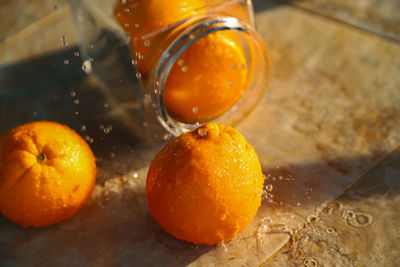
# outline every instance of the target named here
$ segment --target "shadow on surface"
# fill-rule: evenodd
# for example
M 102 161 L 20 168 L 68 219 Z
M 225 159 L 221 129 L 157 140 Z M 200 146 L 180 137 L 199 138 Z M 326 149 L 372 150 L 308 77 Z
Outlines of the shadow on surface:
M 146 168 L 161 145 L 148 143 L 133 133 L 113 114 L 112 109 L 96 83 L 83 72 L 81 59 L 73 55 L 77 48 L 76 47 L 0 68 L 0 134 L 17 125 L 38 120 L 52 120 L 68 125 L 86 139 L 91 146 L 97 158 L 98 172 L 96 187 L 89 202 L 72 218 L 63 223 L 49 227 L 34 229 L 23 229 L 0 216 L 0 266 L 26 265 L 33 266 L 132 266 L 185 266 L 213 248 L 208 246 L 196 246 L 177 240 L 164 232 L 151 217 L 146 203 L 144 186 L 146 174 Z M 68 64 L 64 64 L 65 58 L 69 60 Z M 137 179 L 132 173 L 139 174 Z
M 266 176 L 265 186 L 273 187 L 272 195 L 273 203 L 282 203 L 296 208 L 296 205 L 300 211 L 303 207 L 316 207 L 320 204 L 326 203 L 327 204 L 350 190 L 368 197 L 385 194 L 389 192 L 394 193 L 400 193 L 400 179 L 396 179 L 400 174 L 400 146 L 396 150 L 391 153 L 387 154 L 372 155 L 368 157 L 350 158 L 339 158 L 301 165 L 278 166 L 271 169 L 264 168 L 263 172 Z
M 291 3 L 299 1 L 297 0 L 285 0 L 287 1 L 281 0 L 252 0 L 253 4 L 254 12 L 256 13 L 272 9 L 276 8 L 282 5 Z
M 148 164 L 147 152 L 158 146 L 147 142 L 141 137 L 130 131 L 128 125 L 124 124 L 113 110 L 120 107 L 113 107 L 104 94 L 102 90 L 92 77 L 86 74 L 82 69 L 82 61 L 80 57 L 73 55 L 78 48 L 74 47 L 67 50 L 59 51 L 13 65 L 4 66 L 0 68 L 0 112 L 1 119 L 0 132 L 1 134 L 15 126 L 32 121 L 45 120 L 56 121 L 69 126 L 81 135 L 91 146 L 97 158 L 100 162 L 105 159 L 109 161 L 118 160 L 123 157 L 133 157 L 137 160 L 132 161 L 131 169 L 140 169 Z M 64 64 L 65 59 L 68 59 L 68 64 Z
M 0 239 L 3 244 L 0 249 L 0 266 L 119 266 L 185 266 L 213 248 L 209 246 L 197 246 L 175 239 L 162 230 L 152 218 L 148 211 L 143 191 L 125 187 L 122 192 L 115 194 L 102 195 L 93 197 L 78 214 L 65 222 L 53 226 L 34 229 L 23 229 L 1 217 L 0 222 Z

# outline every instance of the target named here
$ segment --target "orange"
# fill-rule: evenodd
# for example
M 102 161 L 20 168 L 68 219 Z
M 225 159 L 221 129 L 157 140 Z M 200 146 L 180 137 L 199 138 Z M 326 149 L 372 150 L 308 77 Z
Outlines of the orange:
M 37 121 L 18 126 L 5 133 L 0 140 L 0 212 L 10 220 L 24 227 L 34 227 L 51 225 L 66 220 L 77 212 L 89 197 L 94 187 L 96 174 L 95 158 L 89 146 L 78 134 L 68 127 L 55 122 L 43 121 Z
M 144 77 L 148 72 L 151 64 L 152 54 L 149 52 L 155 52 L 152 48 L 157 45 L 150 41 L 150 45 L 145 44 L 146 40 L 144 36 L 165 28 L 177 22 L 188 18 L 198 13 L 207 3 L 203 0 L 173 0 L 169 1 L 159 0 L 123 0 L 118 1 L 114 9 L 114 14 L 118 22 L 131 38 L 131 47 L 133 55 L 137 58 L 139 69 Z
M 231 31 L 219 31 L 204 36 L 189 46 L 177 60 L 170 72 L 164 88 L 164 104 L 170 115 L 174 118 L 184 123 L 206 122 L 218 117 L 232 108 L 245 93 L 247 86 L 247 63 L 243 48 L 237 35 Z M 158 31 L 177 22 L 195 15 L 201 14 L 207 11 L 206 1 L 196 0 L 192 1 L 184 0 L 165 1 L 157 0 L 146 1 L 142 0 L 119 2 L 114 12 L 119 23 L 131 37 L 131 49 L 138 62 L 138 67 L 145 78 L 155 60 L 154 55 L 158 54 L 157 43 L 142 37 L 150 33 Z
M 198 244 L 215 244 L 231 240 L 251 222 L 261 203 L 264 179 L 258 157 L 253 148 L 237 130 L 218 124 L 210 123 L 202 126 L 197 129 L 183 134 L 166 145 L 151 162 L 146 181 L 146 195 L 150 211 L 154 219 L 169 233 L 179 239 Z
M 165 87 L 164 102 L 167 109 L 171 114 L 179 120 L 187 123 L 204 122 L 211 120 L 221 115 L 227 111 L 242 97 L 245 92 L 247 83 L 247 68 L 245 56 L 238 38 L 233 32 L 223 31 L 209 34 L 193 43 L 179 58 L 169 74 Z

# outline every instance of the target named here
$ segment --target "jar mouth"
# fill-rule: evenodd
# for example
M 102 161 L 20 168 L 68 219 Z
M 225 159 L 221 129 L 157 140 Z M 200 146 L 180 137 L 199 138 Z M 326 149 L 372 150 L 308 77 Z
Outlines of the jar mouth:
M 184 23 L 172 34 L 165 43 L 166 49 L 162 49 L 163 52 L 151 70 L 148 77 L 148 95 L 152 98 L 157 118 L 163 127 L 172 135 L 177 136 L 186 131 L 196 128 L 201 124 L 211 121 L 216 122 L 223 123 L 227 125 L 235 125 L 240 121 L 252 110 L 264 91 L 266 86 L 267 75 L 269 70 L 269 58 L 262 41 L 259 35 L 252 26 L 244 22 L 233 17 L 223 16 L 213 16 L 207 15 L 193 18 Z M 173 66 L 177 63 L 178 58 L 193 44 L 200 39 L 210 34 L 224 31 L 231 31 L 240 37 L 243 48 L 247 64 L 247 77 L 243 96 L 225 112 L 221 115 L 206 121 L 205 120 L 192 122 L 182 121 L 176 118 L 167 108 L 164 101 L 166 83 Z

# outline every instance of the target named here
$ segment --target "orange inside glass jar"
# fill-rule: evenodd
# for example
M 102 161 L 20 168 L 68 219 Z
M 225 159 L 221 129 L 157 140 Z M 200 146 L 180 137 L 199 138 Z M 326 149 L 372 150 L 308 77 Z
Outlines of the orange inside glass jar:
M 187 123 L 205 122 L 217 118 L 232 108 L 243 96 L 248 86 L 248 65 L 240 40 L 233 31 L 218 31 L 208 33 L 194 42 L 183 51 L 176 60 L 170 71 L 164 86 L 163 102 L 170 116 L 179 121 Z M 114 14 L 118 22 L 131 38 L 131 49 L 143 78 L 147 78 L 155 60 L 158 44 L 154 44 L 154 39 L 143 38 L 193 16 L 206 13 L 210 7 L 205 0 L 175 0 L 171 1 L 151 0 L 122 0 L 117 3 L 114 10 Z

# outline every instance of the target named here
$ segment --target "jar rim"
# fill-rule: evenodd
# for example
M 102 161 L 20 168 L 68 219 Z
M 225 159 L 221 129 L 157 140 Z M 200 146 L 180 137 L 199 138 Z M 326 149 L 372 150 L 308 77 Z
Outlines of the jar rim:
M 201 38 L 212 33 L 222 31 L 236 31 L 251 36 L 253 42 L 252 46 L 257 46 L 258 52 L 257 59 L 262 61 L 261 67 L 268 71 L 269 65 L 269 58 L 262 41 L 259 35 L 253 27 L 245 22 L 234 17 L 213 15 L 202 15 L 191 19 L 181 25 L 181 29 L 176 31 L 169 39 L 166 43 L 167 47 L 159 57 L 149 75 L 147 84 L 149 84 L 148 92 L 155 104 L 155 111 L 158 120 L 165 129 L 172 135 L 177 136 L 184 132 L 196 128 L 205 122 L 185 123 L 172 117 L 164 104 L 164 88 L 170 72 L 175 63 L 179 57 L 188 47 Z M 239 104 L 245 96 L 251 93 L 246 90 L 244 96 L 237 103 L 221 116 L 220 116 L 209 121 L 222 122 L 234 112 Z M 265 88 L 258 88 L 258 93 L 256 97 L 259 99 Z M 257 98 L 252 101 L 253 103 L 249 109 L 253 108 Z M 239 121 L 243 118 L 236 118 L 235 121 Z M 249 110 L 243 116 L 250 112 Z

